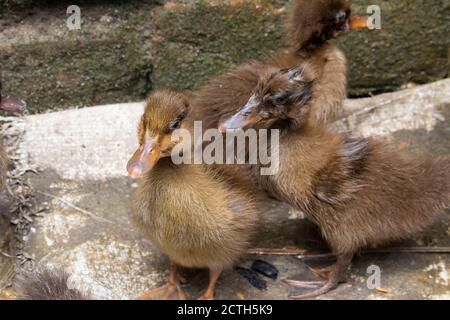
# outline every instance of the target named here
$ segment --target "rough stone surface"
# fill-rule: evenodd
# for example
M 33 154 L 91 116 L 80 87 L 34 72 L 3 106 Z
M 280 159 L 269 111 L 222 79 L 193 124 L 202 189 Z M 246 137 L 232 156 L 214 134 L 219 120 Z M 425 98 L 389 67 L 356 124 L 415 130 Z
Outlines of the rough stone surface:
M 23 167 L 40 167 L 39 174 L 28 174 L 39 203 L 48 202 L 49 211 L 35 221 L 25 253 L 33 257 L 36 266 L 62 267 L 72 274 L 74 282 L 81 288 L 92 291 L 97 298 L 132 299 L 146 289 L 163 283 L 167 274 L 168 260 L 138 233 L 129 220 L 129 196 L 135 186 L 134 182 L 126 177 L 125 164 L 134 146 L 135 125 L 142 109 L 142 104 L 123 104 L 64 111 L 50 114 L 29 116 L 13 121 L 13 126 L 24 132 L 20 146 L 18 163 Z M 367 99 L 346 101 L 345 111 L 337 125 L 343 130 L 351 130 L 362 135 L 376 135 L 390 140 L 401 148 L 431 154 L 450 154 L 449 138 L 450 134 L 450 80 L 444 80 L 430 85 Z M 319 299 L 450 299 L 449 281 L 450 257 L 444 254 L 369 254 L 356 258 L 349 273 L 349 282 Z M 282 204 L 266 199 L 260 204 L 262 208 L 260 230 L 253 246 L 278 248 L 292 246 L 313 249 L 323 249 L 323 243 L 318 236 L 316 228 L 304 220 L 300 220 L 296 212 Z M 235 299 L 242 296 L 248 299 L 287 299 L 288 289 L 280 280 L 274 281 L 268 279 L 268 291 L 260 291 L 252 287 L 233 270 L 228 270 L 220 279 L 217 290 L 217 299 Z M 424 234 L 401 245 L 419 245 L 450 246 L 450 220 L 448 212 L 443 212 L 442 219 Z M 281 277 L 313 278 L 305 264 L 291 257 L 266 256 L 261 258 L 272 263 L 279 269 Z M 204 271 L 187 270 L 185 274 L 188 281 L 185 288 L 190 298 L 197 298 L 206 285 L 207 277 Z M 375 264 L 382 269 L 382 287 L 387 289 L 387 294 L 367 289 L 367 268 Z M 257 257 L 245 255 L 239 265 L 248 267 Z
M 151 88 L 172 87 L 180 89 L 193 89 L 212 76 L 219 74 L 232 65 L 271 54 L 286 45 L 282 23 L 289 0 L 235 0 L 111 1 L 81 1 L 82 27 L 81 31 L 69 31 L 65 25 L 67 1 L 2 0 L 0 4 L 22 4 L 22 10 L 5 10 L 0 20 L 0 59 L 6 88 L 29 101 L 31 112 L 80 106 L 136 101 L 144 96 Z M 349 62 L 350 93 L 357 96 L 393 90 L 412 82 L 421 84 L 445 78 L 450 68 L 448 57 L 450 22 L 450 4 L 449 0 L 425 1 L 411 1 L 353 0 L 352 5 L 355 12 L 365 13 L 368 5 L 380 5 L 382 16 L 382 30 L 356 32 L 339 41 L 339 45 L 346 52 Z
M 143 103 L 114 105 L 95 107 L 29 116 L 26 121 L 20 124 L 29 132 L 42 132 L 37 135 L 25 135 L 23 142 L 24 149 L 29 155 L 31 161 L 36 161 L 41 167 L 52 168 L 64 179 L 102 179 L 110 177 L 117 177 L 126 176 L 125 165 L 129 156 L 137 148 L 136 133 L 137 124 L 143 111 Z M 59 146 L 55 152 L 47 152 L 55 146 Z M 76 161 L 66 161 L 62 159 L 76 159 Z
M 130 102 L 143 98 L 151 86 L 149 78 L 152 67 L 149 54 L 150 40 L 153 28 L 153 21 L 151 14 L 155 0 L 119 2 L 104 5 L 91 5 L 81 6 L 82 30 L 69 30 L 66 24 L 67 16 L 67 4 L 60 4 L 44 8 L 29 9 L 28 15 L 11 18 L 0 18 L 0 56 L 2 76 L 4 80 L 4 89 L 26 99 L 31 113 L 38 113 L 48 110 L 63 109 L 69 106 L 89 106 L 116 102 Z
M 447 35 L 450 31 L 450 4 L 449 0 L 425 1 L 388 1 L 378 0 L 372 1 L 356 0 L 351 2 L 353 10 L 360 13 L 365 13 L 368 5 L 378 5 L 381 9 L 382 29 L 370 32 L 355 32 L 340 40 L 339 45 L 346 53 L 349 63 L 349 81 L 351 89 L 350 94 L 357 95 L 394 90 L 410 82 L 422 84 L 442 79 L 448 76 L 450 69 L 450 40 Z

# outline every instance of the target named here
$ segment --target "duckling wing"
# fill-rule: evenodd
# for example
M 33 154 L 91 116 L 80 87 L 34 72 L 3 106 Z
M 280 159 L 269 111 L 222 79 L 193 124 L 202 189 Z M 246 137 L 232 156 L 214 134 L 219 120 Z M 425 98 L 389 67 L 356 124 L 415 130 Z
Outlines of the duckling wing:
M 324 169 L 314 191 L 314 195 L 317 199 L 334 207 L 342 207 L 346 203 L 354 198 L 354 194 L 361 189 L 364 185 L 365 174 L 367 170 L 367 159 L 370 155 L 371 149 L 371 140 L 362 138 L 358 139 L 351 138 L 347 138 L 344 143 L 335 160 L 331 165 Z

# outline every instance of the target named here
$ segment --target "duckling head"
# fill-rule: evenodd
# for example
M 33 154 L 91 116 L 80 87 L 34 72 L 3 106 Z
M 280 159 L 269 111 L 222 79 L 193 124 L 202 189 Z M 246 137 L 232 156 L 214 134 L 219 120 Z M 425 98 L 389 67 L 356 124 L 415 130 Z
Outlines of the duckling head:
M 167 157 L 171 155 L 171 151 L 178 142 L 172 140 L 172 133 L 176 130 L 182 128 L 183 123 L 188 114 L 189 105 L 188 100 L 183 94 L 169 90 L 162 90 L 152 93 L 147 100 L 144 113 L 140 121 L 138 128 L 138 135 L 139 147 L 129 161 L 127 167 L 128 172 L 131 177 L 136 178 L 141 177 L 152 169 L 162 157 Z
M 307 118 L 310 109 L 309 104 L 312 94 L 312 86 L 315 78 L 315 74 L 307 63 L 290 69 L 273 69 L 269 71 L 261 77 L 253 93 L 246 104 L 234 115 L 219 125 L 219 130 L 223 132 L 234 129 L 246 129 L 250 128 L 261 129 L 293 127 L 299 127 Z
M 314 49 L 331 39 L 338 37 L 352 29 L 362 29 L 367 27 L 367 22 L 368 18 L 364 16 L 353 15 L 351 9 L 349 2 L 346 0 L 297 0 L 294 5 L 289 23 L 289 28 L 292 40 L 297 43 L 299 50 L 305 50 Z

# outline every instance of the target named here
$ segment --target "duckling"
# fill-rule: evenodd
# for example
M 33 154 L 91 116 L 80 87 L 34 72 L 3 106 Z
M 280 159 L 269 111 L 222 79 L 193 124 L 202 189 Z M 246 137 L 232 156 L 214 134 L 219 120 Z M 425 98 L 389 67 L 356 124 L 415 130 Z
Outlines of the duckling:
M 266 61 L 254 61 L 237 66 L 225 74 L 214 79 L 196 91 L 192 93 L 191 103 L 192 107 L 191 117 L 196 120 L 203 120 L 203 128 L 216 128 L 221 120 L 226 119 L 236 112 L 237 108 L 245 103 L 259 80 L 259 76 L 267 70 L 273 68 L 285 69 L 307 62 L 311 64 L 317 74 L 317 78 L 314 84 L 312 111 L 310 113 L 311 120 L 320 123 L 325 123 L 334 119 L 346 96 L 347 75 L 347 68 L 345 56 L 338 48 L 327 41 L 340 36 L 352 28 L 359 29 L 362 27 L 354 22 L 366 19 L 352 14 L 347 0 L 323 0 L 317 1 L 295 0 L 290 15 L 287 20 L 290 49 L 281 51 Z
M 69 275 L 62 270 L 56 270 L 44 269 L 33 272 L 21 273 L 15 281 L 15 291 L 17 300 L 93 300 L 93 297 L 75 288 L 71 288 L 69 284 Z
M 275 128 L 280 130 L 279 153 L 279 171 L 271 176 L 259 176 L 257 171 L 254 175 L 273 196 L 301 210 L 312 221 L 317 224 L 337 259 L 336 263 L 322 270 L 313 270 L 326 281 L 312 282 L 285 280 L 294 290 L 315 288 L 312 292 L 291 296 L 295 299 L 311 298 L 325 293 L 335 288 L 355 255 L 363 248 L 380 245 L 410 237 L 423 230 L 450 204 L 450 157 L 429 158 L 401 153 L 388 144 L 376 139 L 356 138 L 327 129 L 324 125 L 311 124 L 307 118 L 311 108 L 312 83 L 315 75 L 308 71 L 306 65 L 288 70 L 272 70 L 262 76 L 249 101 L 238 113 L 222 124 L 225 129 L 248 128 Z
M 128 171 L 131 177 L 139 178 L 139 186 L 133 197 L 133 219 L 152 243 L 168 256 L 171 262 L 171 269 L 167 284 L 161 288 L 154 289 L 142 295 L 141 299 L 167 299 L 173 297 L 182 299 L 186 297 L 180 286 L 179 266 L 191 268 L 208 268 L 210 272 L 209 284 L 201 299 L 212 299 L 214 295 L 214 287 L 222 271 L 232 266 L 248 246 L 255 224 L 256 214 L 253 202 L 249 191 L 243 182 L 229 174 L 225 174 L 206 165 L 174 164 L 170 156 L 173 149 L 177 143 L 172 141 L 171 136 L 176 129 L 189 127 L 186 121 L 190 109 L 188 100 L 183 94 L 167 90 L 154 92 L 148 99 L 138 131 L 139 148 L 128 163 Z
M 297 0 L 293 2 L 290 16 L 287 20 L 287 28 L 291 49 L 286 53 L 281 53 L 274 57 L 271 67 L 282 69 L 291 68 L 303 63 L 309 63 L 316 73 L 316 81 L 314 82 L 311 105 L 310 120 L 319 123 L 328 123 L 335 119 L 341 108 L 347 92 L 347 61 L 342 51 L 334 45 L 330 41 L 348 33 L 351 30 L 368 29 L 368 17 L 353 14 L 348 0 L 320 0 L 316 1 L 302 0 Z

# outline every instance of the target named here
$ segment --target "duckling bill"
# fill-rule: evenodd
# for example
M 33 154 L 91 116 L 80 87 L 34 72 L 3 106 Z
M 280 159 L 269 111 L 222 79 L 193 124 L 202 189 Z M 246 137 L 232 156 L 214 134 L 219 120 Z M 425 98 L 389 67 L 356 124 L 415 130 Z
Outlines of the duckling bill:
M 0 79 L 0 110 L 2 110 L 8 112 L 21 112 L 25 111 L 26 107 L 26 103 L 22 100 L 3 91 L 2 85 L 2 81 Z
M 141 295 L 141 299 L 168 299 L 172 298 L 185 299 L 186 297 L 180 285 L 179 267 L 196 268 L 207 268 L 210 272 L 209 285 L 200 299 L 213 299 L 216 282 L 224 269 L 230 268 L 247 248 L 255 225 L 256 213 L 249 188 L 239 178 L 204 165 L 174 165 L 169 155 L 177 143 L 172 141 L 172 134 L 176 129 L 188 127 L 186 118 L 189 111 L 189 102 L 183 94 L 170 91 L 159 91 L 152 94 L 147 101 L 144 114 L 139 124 L 138 133 L 139 148 L 128 163 L 129 175 L 139 179 L 139 185 L 133 196 L 133 219 L 143 232 L 143 234 L 171 260 L 171 269 L 167 284 L 160 288 L 153 289 Z
M 22 100 L 21 100 L 16 97 L 3 92 L 1 92 L 0 105 L 0 109 L 4 111 L 11 112 L 23 112 L 26 108 L 26 103 Z

